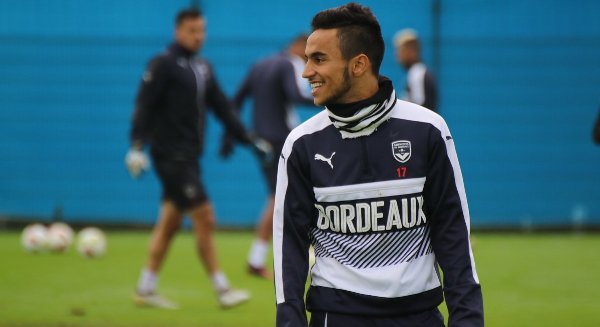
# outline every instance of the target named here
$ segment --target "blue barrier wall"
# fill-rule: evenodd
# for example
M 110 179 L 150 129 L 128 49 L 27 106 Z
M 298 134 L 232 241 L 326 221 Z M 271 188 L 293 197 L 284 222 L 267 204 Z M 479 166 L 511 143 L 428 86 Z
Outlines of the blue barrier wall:
M 505 225 L 555 225 L 600 223 L 600 148 L 591 143 L 591 128 L 600 106 L 600 21 L 594 18 L 600 9 L 600 3 L 592 1 L 578 1 L 571 3 L 560 1 L 448 1 L 444 3 L 441 64 L 442 104 L 445 116 L 453 129 L 458 146 L 473 215 L 478 224 Z
M 474 227 L 504 227 L 586 224 L 600 226 L 600 168 L 600 148 L 591 144 L 591 127 L 600 106 L 600 23 L 594 13 L 600 12 L 600 3 L 592 0 L 569 3 L 562 1 L 370 1 L 362 2 L 371 7 L 380 20 L 387 46 L 382 72 L 392 78 L 399 90 L 403 84 L 404 73 L 394 61 L 391 40 L 396 30 L 407 27 L 417 28 L 423 38 L 425 62 L 436 68 L 441 91 L 441 111 L 454 134 L 465 179 Z M 58 209 L 67 221 L 103 223 L 153 223 L 158 209 L 159 185 L 153 172 L 139 181 L 130 180 L 123 163 L 134 96 L 146 61 L 171 41 L 174 14 L 191 1 L 154 1 L 109 0 L 92 2 L 71 0 L 49 1 L 22 0 L 0 3 L 0 124 L 0 216 L 24 219 L 50 220 Z M 222 86 L 231 96 L 249 67 L 256 60 L 282 48 L 291 37 L 309 29 L 310 18 L 319 10 L 344 3 L 340 1 L 204 1 L 200 1 L 208 19 L 208 37 L 203 54 L 213 63 Z M 266 193 L 257 164 L 248 150 L 238 148 L 234 157 L 224 162 L 217 156 L 221 127 L 211 118 L 203 167 L 204 181 L 214 202 L 220 226 L 252 226 L 261 209 Z M 300 114 L 306 118 L 315 112 L 303 107 Z M 249 109 L 244 110 L 244 120 L 249 122 Z M 438 17 L 434 4 L 440 4 Z

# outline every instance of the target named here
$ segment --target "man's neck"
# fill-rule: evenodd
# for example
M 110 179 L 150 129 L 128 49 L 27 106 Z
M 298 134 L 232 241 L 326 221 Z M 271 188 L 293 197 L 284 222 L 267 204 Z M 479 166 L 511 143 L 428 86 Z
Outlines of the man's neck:
M 355 96 L 353 100 L 335 103 L 326 104 L 326 107 L 339 116 L 345 117 L 349 117 L 355 114 L 359 110 L 372 104 L 376 103 L 380 103 L 386 100 L 393 91 L 393 86 L 390 80 L 386 77 L 382 77 L 377 80 L 377 83 L 374 88 L 370 85 L 366 85 L 360 97 L 354 91 Z M 368 93 L 366 88 L 368 88 Z
M 357 102 L 371 97 L 377 93 L 379 89 L 378 77 L 373 75 L 369 75 L 361 79 L 355 80 L 355 84 L 353 87 L 355 92 L 353 98 L 349 99 L 348 103 Z

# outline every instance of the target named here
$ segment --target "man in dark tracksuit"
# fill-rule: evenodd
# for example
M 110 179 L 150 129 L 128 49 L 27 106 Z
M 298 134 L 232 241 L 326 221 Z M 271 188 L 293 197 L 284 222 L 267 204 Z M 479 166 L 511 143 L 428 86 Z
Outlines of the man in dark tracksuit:
M 299 35 L 291 43 L 286 50 L 268 57 L 260 61 L 253 66 L 236 94 L 234 101 L 235 107 L 240 111 L 245 100 L 251 96 L 253 103 L 253 133 L 269 142 L 273 147 L 274 154 L 278 156 L 285 140 L 290 131 L 299 124 L 299 119 L 293 105 L 297 104 L 313 105 L 313 98 L 310 94 L 307 82 L 301 76 L 304 65 L 303 59 L 307 36 Z M 271 279 L 272 275 L 265 267 L 266 260 L 272 234 L 272 220 L 275 188 L 277 173 L 277 162 L 273 160 L 270 164 L 262 166 L 263 172 L 269 191 L 267 202 L 256 230 L 256 237 L 248 255 L 248 272 L 263 278 Z M 225 157 L 231 153 L 232 149 L 231 135 L 225 135 L 221 153 Z
M 470 220 L 464 186 L 452 136 L 443 118 L 424 107 L 397 99 L 391 80 L 379 75 L 384 46 L 379 23 L 368 8 L 351 3 L 320 12 L 312 20 L 313 33 L 308 38 L 306 49 L 307 61 L 303 76 L 309 80 L 316 104 L 326 106 L 324 110 L 292 131 L 285 142 L 279 161 L 273 230 L 274 271 L 277 308 L 276 326 L 308 326 L 305 309 L 311 312 L 310 327 L 333 327 L 444 326 L 443 318 L 437 308 L 445 298 L 448 309 L 450 326 L 483 326 L 483 300 L 469 240 Z M 314 266 L 309 267 L 308 248 L 314 245 L 316 258 Z M 308 273 L 312 277 L 305 305 L 304 290 Z M 438 264 L 443 272 L 443 283 L 438 272 Z
M 213 238 L 215 220 L 213 210 L 200 180 L 199 158 L 202 153 L 206 120 L 206 112 L 209 106 L 225 126 L 241 143 L 256 147 L 258 142 L 249 136 L 233 111 L 230 104 L 218 84 L 211 66 L 206 60 L 196 57 L 197 51 L 201 48 L 205 35 L 205 22 L 200 12 L 194 8 L 179 13 L 176 20 L 175 42 L 163 53 L 152 59 L 144 75 L 137 97 L 131 132 L 131 148 L 125 160 L 132 176 L 137 177 L 148 165 L 143 149 L 144 144 L 149 144 L 154 167 L 162 185 L 163 193 L 159 219 L 153 230 L 147 264 L 141 273 L 134 299 L 137 304 L 173 309 L 175 304 L 163 298 L 156 293 L 159 272 L 173 237 L 180 227 L 183 216 L 188 213 L 192 221 L 199 256 L 205 268 L 211 277 L 221 306 L 226 307 L 234 306 L 250 298 L 246 291 L 232 289 L 218 265 Z
M 406 78 L 405 93 L 402 98 L 404 100 L 418 104 L 433 111 L 438 112 L 438 89 L 436 80 L 431 72 L 421 60 L 421 47 L 419 39 L 415 31 L 411 29 L 407 29 L 397 32 L 394 38 L 394 44 L 396 51 L 396 60 L 403 66 L 406 71 Z

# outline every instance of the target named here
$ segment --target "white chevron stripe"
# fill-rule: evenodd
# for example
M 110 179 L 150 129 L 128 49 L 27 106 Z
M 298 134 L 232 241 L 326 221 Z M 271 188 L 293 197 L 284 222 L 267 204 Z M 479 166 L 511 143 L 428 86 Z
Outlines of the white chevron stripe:
M 432 252 L 430 243 L 428 226 L 414 229 L 387 233 L 365 234 L 337 234 L 324 232 L 318 229 L 314 229 L 310 234 L 314 244 L 316 257 L 327 258 L 333 258 L 342 264 L 360 269 L 367 268 L 381 267 L 410 261 Z

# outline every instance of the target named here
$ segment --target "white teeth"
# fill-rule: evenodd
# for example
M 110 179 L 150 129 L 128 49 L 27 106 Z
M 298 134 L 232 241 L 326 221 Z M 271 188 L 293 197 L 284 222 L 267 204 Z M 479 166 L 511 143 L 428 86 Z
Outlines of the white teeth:
M 323 85 L 323 83 L 321 82 L 311 82 L 310 85 L 311 88 L 314 89 L 319 87 Z

